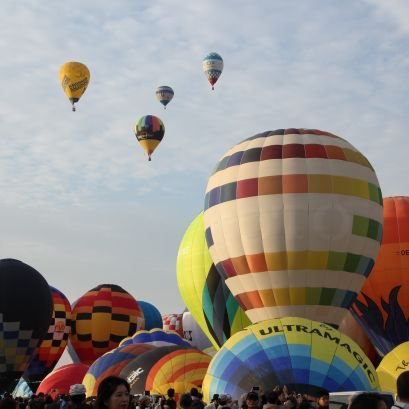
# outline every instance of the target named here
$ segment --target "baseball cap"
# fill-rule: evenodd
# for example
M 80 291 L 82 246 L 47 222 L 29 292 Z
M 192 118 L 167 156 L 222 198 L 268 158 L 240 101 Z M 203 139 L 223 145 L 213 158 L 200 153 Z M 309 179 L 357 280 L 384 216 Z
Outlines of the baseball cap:
M 70 396 L 74 396 L 79 395 L 86 394 L 86 389 L 84 385 L 82 384 L 75 384 L 70 386 L 69 393 Z
M 246 401 L 247 399 L 250 400 L 259 400 L 259 397 L 257 393 L 253 391 L 252 391 L 248 393 L 246 397 Z

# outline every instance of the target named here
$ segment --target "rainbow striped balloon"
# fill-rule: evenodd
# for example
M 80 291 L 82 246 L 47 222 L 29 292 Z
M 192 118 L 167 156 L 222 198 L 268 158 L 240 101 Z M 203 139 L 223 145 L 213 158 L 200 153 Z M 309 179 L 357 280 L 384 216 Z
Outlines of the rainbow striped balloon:
M 229 150 L 220 160 L 207 185 L 204 217 L 206 238 L 213 262 L 218 270 L 226 279 L 226 284 L 252 322 L 283 316 L 299 316 L 338 325 L 359 292 L 372 267 L 380 245 L 383 221 L 382 196 L 376 174 L 367 159 L 347 141 L 330 133 L 312 129 L 279 129 L 258 134 L 241 142 Z
M 276 385 L 286 385 L 289 391 L 314 394 L 320 389 L 324 388 L 331 392 L 360 390 L 373 391 L 378 389 L 378 378 L 375 368 L 357 344 L 344 334 L 323 323 L 295 317 L 288 317 L 280 319 L 272 319 L 253 324 L 232 336 L 217 353 L 213 358 L 203 381 L 203 399 L 208 402 L 214 393 L 229 394 L 238 399 L 242 394 L 251 390 L 252 386 L 259 386 L 262 391 L 266 392 Z

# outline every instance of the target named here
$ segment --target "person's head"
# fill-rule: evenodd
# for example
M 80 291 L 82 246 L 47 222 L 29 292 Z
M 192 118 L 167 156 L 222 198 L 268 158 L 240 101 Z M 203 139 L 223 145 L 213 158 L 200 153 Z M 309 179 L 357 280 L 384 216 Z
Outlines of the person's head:
M 86 389 L 84 385 L 82 384 L 75 384 L 70 386 L 69 393 L 69 397 L 72 402 L 76 404 L 79 404 L 85 400 L 86 394 Z
M 109 376 L 102 380 L 98 387 L 97 396 L 95 403 L 95 409 L 127 409 L 129 404 L 130 396 L 130 387 L 128 383 L 125 379 L 115 376 Z
M 329 392 L 325 389 L 321 389 L 317 391 L 315 395 L 316 397 L 317 407 L 320 408 L 328 408 L 329 406 Z
M 409 403 L 409 371 L 403 371 L 398 377 L 396 382 L 397 390 L 397 395 L 400 401 L 407 403 Z
M 171 388 L 170 388 L 167 390 L 167 394 L 169 398 L 174 398 L 175 393 L 175 389 Z
M 139 407 L 141 408 L 145 408 L 150 406 L 150 397 L 146 395 L 144 396 L 142 396 L 139 400 Z M 110 409 L 109 407 L 108 409 Z
M 349 406 L 349 409 L 387 409 L 386 403 L 382 397 L 379 393 L 371 392 L 365 392 L 361 393 L 354 397 Z
M 216 406 L 217 405 L 219 401 L 219 394 L 214 394 L 211 401 L 213 404 L 214 402 Z
M 230 406 L 232 402 L 232 398 L 231 395 L 227 394 L 221 394 L 219 397 L 218 402 L 220 406 Z
M 199 398 L 199 392 L 197 388 L 193 387 L 192 389 L 191 387 L 190 394 L 193 399 L 194 398 Z
M 257 393 L 253 391 L 252 391 L 248 393 L 246 397 L 246 404 L 247 408 L 252 409 L 254 409 L 258 407 L 259 401 L 259 397 Z
M 0 409 L 16 409 L 17 405 L 17 402 L 13 399 L 10 397 L 4 397 L 2 400 L 0 396 Z
M 188 393 L 184 394 L 182 394 L 180 399 L 179 404 L 182 409 L 190 409 L 192 405 L 193 401 L 191 395 Z

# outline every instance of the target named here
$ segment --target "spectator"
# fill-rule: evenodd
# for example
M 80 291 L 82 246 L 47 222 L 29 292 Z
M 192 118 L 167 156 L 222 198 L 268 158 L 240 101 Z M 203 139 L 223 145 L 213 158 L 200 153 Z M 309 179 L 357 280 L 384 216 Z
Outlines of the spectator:
M 254 409 L 258 408 L 259 402 L 259 397 L 257 393 L 253 391 L 252 391 L 247 394 L 245 402 L 246 408 L 250 409 Z
M 128 409 L 129 404 L 130 400 L 130 387 L 128 383 L 125 379 L 115 376 L 109 376 L 102 380 L 98 388 L 96 401 L 95 402 L 95 409 Z
M 377 393 L 365 392 L 359 394 L 355 396 L 348 407 L 350 409 L 387 409 L 386 403 L 380 394 Z
M 202 402 L 202 397 L 199 393 L 197 388 L 191 388 L 190 395 L 192 399 L 192 409 L 204 409 L 205 406 L 203 400 Z
M 167 394 L 168 398 L 165 403 L 168 407 L 168 409 L 176 409 L 177 406 L 176 401 L 174 397 L 175 395 L 175 391 L 172 387 L 167 390 Z
M 205 405 L 205 409 L 217 409 L 219 405 L 219 394 L 214 394 L 212 398 L 210 403 L 206 406 Z
M 182 394 L 179 403 L 181 409 L 191 409 L 192 407 L 193 400 L 190 394 L 188 393 L 184 394 Z
M 85 409 L 88 407 L 85 405 L 86 393 L 86 389 L 84 385 L 82 384 L 75 384 L 70 386 L 69 392 L 69 396 L 68 409 Z
M 396 408 L 402 408 L 409 409 L 409 371 L 404 371 L 398 376 L 396 384 L 397 388 L 397 401 L 394 406 Z
M 219 404 L 218 409 L 231 409 L 232 399 L 231 395 L 227 394 L 223 394 L 219 396 Z

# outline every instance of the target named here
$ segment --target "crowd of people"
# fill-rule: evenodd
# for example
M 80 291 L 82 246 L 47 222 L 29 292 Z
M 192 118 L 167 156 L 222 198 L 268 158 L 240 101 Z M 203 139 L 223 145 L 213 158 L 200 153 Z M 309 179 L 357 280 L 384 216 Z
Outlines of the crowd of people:
M 96 398 L 86 398 L 86 390 L 84 385 L 76 384 L 71 386 L 68 395 L 57 395 L 54 400 L 50 395 L 38 394 L 26 399 L 18 397 L 14 398 L 6 393 L 0 400 L 0 409 L 287 409 L 291 408 L 298 409 L 329 409 L 329 392 L 323 389 L 318 389 L 314 395 L 300 394 L 289 392 L 287 388 L 276 387 L 272 391 L 264 393 L 256 388 L 242 395 L 239 400 L 234 400 L 229 394 L 214 394 L 211 401 L 207 404 L 203 400 L 201 393 L 195 388 L 177 397 L 173 388 L 168 389 L 166 396 L 154 395 L 140 395 L 132 396 L 130 392 L 130 385 L 125 379 L 115 376 L 109 376 L 100 383 Z M 389 409 L 381 394 L 373 392 L 362 392 L 354 395 L 350 402 L 346 403 L 343 409 Z M 409 371 L 405 371 L 397 379 L 397 401 L 392 408 L 397 409 L 409 409 Z

